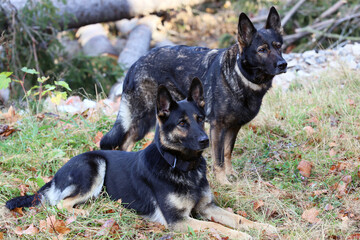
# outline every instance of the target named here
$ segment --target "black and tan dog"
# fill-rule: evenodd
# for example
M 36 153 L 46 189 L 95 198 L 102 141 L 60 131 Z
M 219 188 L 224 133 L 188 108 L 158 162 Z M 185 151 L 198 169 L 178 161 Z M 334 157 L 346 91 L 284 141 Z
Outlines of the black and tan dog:
M 179 46 L 158 48 L 151 51 L 146 55 L 140 58 L 129 70 L 124 81 L 123 94 L 117 119 L 113 127 L 101 140 L 101 149 L 110 149 L 131 150 L 135 142 L 143 138 L 146 133 L 155 125 L 155 109 L 156 89 L 159 84 L 165 84 L 176 100 L 184 99 L 191 80 L 195 77 L 199 77 L 204 86 L 204 93 L 206 118 L 210 125 L 210 136 L 214 166 L 214 171 L 219 182 L 225 184 L 229 184 L 226 174 L 235 174 L 231 162 L 231 156 L 239 128 L 254 118 L 259 111 L 263 97 L 271 86 L 273 77 L 278 74 L 286 72 L 287 64 L 282 57 L 282 31 L 280 18 L 275 8 L 271 7 L 265 27 L 257 31 L 247 16 L 242 12 L 239 18 L 238 29 L 238 43 L 226 49 L 210 49 L 198 47 Z
M 229 212 L 215 205 L 206 175 L 206 161 L 201 155 L 203 150 L 209 146 L 209 140 L 203 128 L 205 118 L 202 86 L 199 79 L 193 80 L 186 100 L 175 102 L 165 86 L 159 87 L 156 99 L 158 125 L 153 143 L 143 150 L 138 152 L 130 152 L 102 150 L 84 153 L 71 159 L 57 172 L 52 180 L 41 188 L 35 195 L 18 197 L 8 201 L 5 206 L 10 209 L 34 206 L 44 202 L 55 205 L 61 202 L 59 206 L 81 214 L 85 214 L 84 210 L 72 208 L 77 204 L 85 202 L 91 197 L 97 197 L 104 186 L 110 197 L 114 200 L 121 199 L 125 207 L 131 208 L 153 221 L 159 222 L 172 229 L 179 231 L 187 231 L 188 225 L 195 230 L 202 230 L 213 228 L 223 234 L 235 239 L 249 239 L 249 235 L 237 230 L 252 228 L 275 231 L 274 226 L 250 221 L 238 215 Z M 197 220 L 189 216 L 193 210 L 205 218 L 219 223 Z M 234 229 L 228 228 L 218 223 L 228 226 Z

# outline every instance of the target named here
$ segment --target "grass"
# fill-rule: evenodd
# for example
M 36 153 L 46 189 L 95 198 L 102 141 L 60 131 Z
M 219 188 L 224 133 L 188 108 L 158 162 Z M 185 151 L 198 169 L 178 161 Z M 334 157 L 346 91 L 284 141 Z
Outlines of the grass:
M 360 157 L 360 78 L 359 72 L 343 69 L 335 70 L 307 79 L 299 79 L 286 93 L 274 88 L 266 96 L 260 113 L 252 122 L 241 129 L 233 152 L 233 164 L 238 173 L 234 186 L 228 187 L 219 186 L 214 180 L 210 167 L 212 163 L 209 149 L 204 155 L 208 157 L 209 169 L 208 177 L 217 202 L 224 208 L 246 215 L 249 219 L 276 225 L 279 229 L 278 236 L 253 231 L 249 233 L 257 239 L 352 239 L 359 234 L 360 206 L 359 175 Z M 34 193 L 43 182 L 45 177 L 51 177 L 70 157 L 96 148 L 93 138 L 99 130 L 104 133 L 110 129 L 115 118 L 98 113 L 89 118 L 84 118 L 79 115 L 55 117 L 47 114 L 41 121 L 35 116 L 23 116 L 14 126 L 20 130 L 7 139 L 0 142 L 0 169 L 0 206 L 9 199 L 24 193 Z M 21 238 L 34 239 L 64 238 L 135 239 L 189 239 L 216 238 L 216 234 L 209 232 L 194 232 L 190 230 L 186 233 L 175 233 L 164 229 L 160 226 L 143 220 L 132 211 L 122 208 L 118 202 L 113 202 L 103 193 L 103 197 L 89 201 L 80 207 L 90 211 L 90 217 L 77 217 L 75 221 L 67 225 L 69 232 L 64 236 L 47 230 L 31 235 L 23 234 Z M 54 215 L 58 221 L 67 221 L 73 214 L 47 205 L 38 208 L 26 209 L 23 214 L 1 210 L 0 227 L 1 235 L 8 239 L 19 237 L 15 232 L 16 227 L 26 228 L 32 224 L 41 230 L 41 222 Z M 306 160 L 314 164 L 309 178 L 303 177 L 296 168 L 301 160 Z M 319 212 L 318 217 L 321 221 L 317 223 L 311 223 L 301 218 L 304 211 L 315 207 Z M 352 179 L 345 194 L 341 194 L 334 186 L 342 182 L 342 178 L 349 175 Z M 105 222 L 114 219 L 112 227 L 105 231 Z M 314 133 L 308 134 L 303 128 L 310 126 Z M 146 140 L 135 145 L 139 150 Z M 264 203 L 258 209 L 254 208 L 255 203 Z M 332 210 L 325 210 L 330 203 Z

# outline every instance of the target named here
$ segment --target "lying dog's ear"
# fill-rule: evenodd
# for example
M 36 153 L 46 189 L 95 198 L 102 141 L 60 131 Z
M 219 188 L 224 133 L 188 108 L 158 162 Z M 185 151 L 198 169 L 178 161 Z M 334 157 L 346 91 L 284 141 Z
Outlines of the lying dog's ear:
M 245 13 L 241 13 L 239 17 L 238 28 L 238 41 L 240 45 L 241 48 L 243 48 L 251 44 L 254 35 L 257 31 L 256 29 L 250 20 Z
M 203 95 L 203 87 L 201 81 L 198 79 L 200 78 L 195 77 L 192 81 L 192 82 L 189 89 L 189 93 L 187 99 L 189 101 L 193 101 L 197 103 L 197 104 L 200 108 L 204 108 L 205 104 L 204 98 Z
M 277 32 L 281 34 L 283 33 L 283 30 L 281 26 L 281 20 L 279 15 L 276 9 L 272 6 L 271 8 L 266 22 L 265 29 L 273 29 Z
M 158 89 L 157 96 L 157 114 L 159 118 L 167 118 L 170 114 L 170 112 L 177 104 L 173 99 L 169 91 L 164 85 L 160 85 Z

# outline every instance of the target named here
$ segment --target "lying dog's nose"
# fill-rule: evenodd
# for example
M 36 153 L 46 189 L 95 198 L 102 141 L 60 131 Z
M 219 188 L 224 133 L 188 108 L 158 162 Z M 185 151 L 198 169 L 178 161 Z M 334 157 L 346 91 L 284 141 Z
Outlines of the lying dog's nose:
M 277 68 L 280 70 L 285 70 L 287 67 L 287 62 L 284 60 L 280 61 L 277 63 Z
M 203 148 L 205 148 L 209 146 L 209 138 L 205 135 L 203 136 L 201 136 L 198 141 L 199 141 L 200 146 Z

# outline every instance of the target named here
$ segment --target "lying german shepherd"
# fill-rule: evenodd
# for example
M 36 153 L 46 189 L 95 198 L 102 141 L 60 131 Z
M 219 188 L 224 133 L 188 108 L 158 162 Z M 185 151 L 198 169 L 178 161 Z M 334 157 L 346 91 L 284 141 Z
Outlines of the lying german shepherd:
M 136 152 L 110 151 L 104 150 L 89 152 L 76 156 L 68 161 L 55 175 L 53 179 L 42 187 L 35 195 L 17 197 L 7 202 L 5 206 L 9 209 L 34 206 L 44 202 L 55 205 L 62 200 L 62 207 L 79 214 L 87 214 L 84 210 L 72 208 L 77 204 L 85 202 L 90 198 L 98 196 L 104 186 L 112 200 L 121 199 L 125 206 L 134 210 L 153 221 L 159 222 L 177 231 L 187 231 L 189 225 L 195 230 L 201 230 L 213 228 L 221 233 L 235 239 L 244 239 L 251 238 L 248 234 L 222 226 L 220 223 L 235 229 L 244 228 L 264 229 L 270 231 L 275 231 L 274 226 L 250 221 L 238 215 L 229 212 L 215 205 L 206 176 L 206 161 L 201 155 L 203 150 L 209 146 L 209 140 L 203 128 L 205 115 L 204 111 L 203 90 L 200 80 L 193 79 L 187 99 L 175 102 L 166 87 L 161 85 L 158 90 L 156 104 L 158 124 L 153 143 L 144 150 Z M 197 220 L 189 216 L 193 210 L 208 219 L 218 223 Z
M 117 119 L 113 127 L 101 140 L 101 149 L 114 149 L 118 147 L 122 150 L 130 151 L 136 141 L 140 140 L 156 124 L 155 109 L 156 90 L 159 84 L 165 84 L 176 100 L 184 99 L 193 77 L 199 77 L 204 86 L 206 120 L 210 123 L 210 133 L 212 153 L 216 178 L 221 184 L 229 184 L 226 174 L 235 174 L 231 164 L 231 156 L 238 131 L 242 125 L 246 124 L 256 116 L 259 111 L 263 97 L 271 86 L 273 77 L 278 74 L 286 72 L 287 64 L 283 58 L 281 49 L 283 41 L 281 23 L 279 15 L 274 7 L 271 7 L 265 27 L 257 31 L 247 16 L 242 12 L 239 17 L 237 43 L 227 49 L 210 49 L 198 47 L 179 46 L 158 48 L 151 51 L 132 65 L 128 72 L 124 81 L 123 94 Z

